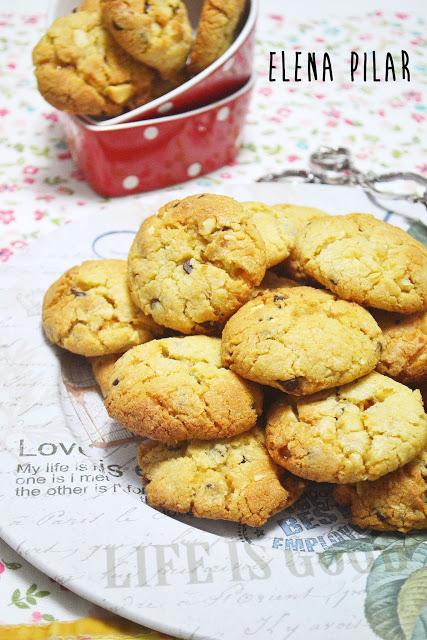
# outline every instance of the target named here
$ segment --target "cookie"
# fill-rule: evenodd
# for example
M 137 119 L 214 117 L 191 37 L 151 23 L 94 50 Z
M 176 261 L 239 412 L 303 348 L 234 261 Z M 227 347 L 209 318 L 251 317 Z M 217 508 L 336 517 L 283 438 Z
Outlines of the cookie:
M 115 354 L 111 355 L 89 358 L 94 377 L 100 389 L 102 395 L 105 399 L 109 391 L 113 380 L 112 375 L 115 364 L 121 355 Z
M 214 332 L 222 323 L 250 298 L 252 291 L 263 279 L 266 266 L 265 245 L 241 204 L 229 197 L 209 194 L 201 194 L 170 202 L 162 207 L 157 215 L 149 218 L 143 223 L 132 245 L 128 259 L 130 288 L 135 301 L 145 314 L 149 314 L 158 323 L 185 334 Z
M 367 376 L 353 383 L 307 398 L 295 400 L 285 396 L 273 406 L 267 418 L 266 441 L 269 453 L 276 462 L 295 475 L 318 482 L 351 483 L 367 480 L 376 480 L 409 462 L 423 450 L 427 441 L 427 417 L 424 411 L 420 393 L 374 371 Z
M 273 208 L 281 217 L 286 223 L 291 231 L 292 245 L 289 257 L 281 264 L 278 270 L 280 274 L 284 275 L 296 281 L 307 283 L 311 283 L 311 278 L 304 270 L 296 255 L 295 247 L 294 247 L 297 235 L 301 232 L 307 223 L 316 218 L 320 218 L 329 215 L 324 211 L 318 208 L 306 207 L 285 203 L 274 205 Z
M 101 0 L 83 0 L 80 5 L 78 9 L 80 11 L 100 11 L 101 7 Z
M 254 289 L 252 297 L 256 297 L 265 292 L 270 291 L 274 291 L 301 286 L 301 284 L 288 278 L 277 275 L 274 271 L 268 270 L 259 286 Z
M 375 368 L 381 353 L 381 331 L 370 313 L 358 305 L 337 299 L 330 292 L 299 286 L 265 292 L 246 304 L 227 322 L 222 335 L 222 354 L 223 364 L 245 378 L 270 386 L 295 395 L 304 395 L 349 382 L 370 372 Z
M 191 49 L 190 57 L 189 70 L 193 75 L 198 73 L 210 65 L 226 51 L 232 43 L 236 29 L 245 9 L 246 0 L 204 0 L 196 37 L 193 45 Z
M 360 304 L 398 313 L 409 314 L 427 309 L 427 249 L 403 231 L 370 215 L 359 213 L 311 220 L 296 239 L 296 253 L 305 271 L 323 285 L 345 299 L 354 301 Z
M 265 448 L 263 433 L 258 427 L 248 432 L 225 440 L 215 440 L 211 442 L 193 441 L 173 447 L 162 444 L 143 444 L 139 450 L 139 463 L 146 486 L 145 490 L 148 504 L 154 507 L 166 509 L 181 513 L 192 513 L 195 517 L 229 520 L 253 526 L 262 526 L 271 516 L 293 504 L 303 492 L 304 484 L 300 479 L 281 473 L 281 469 L 273 463 Z
M 293 230 L 285 217 L 281 215 L 279 211 L 261 202 L 242 202 L 244 208 L 249 214 L 253 222 L 265 244 L 266 248 L 266 255 L 267 269 L 282 262 L 289 256 L 290 252 L 294 245 Z
M 138 435 L 161 441 L 174 442 L 194 438 L 205 440 L 233 436 L 253 427 L 262 411 L 262 390 L 256 385 L 249 383 L 221 366 L 220 339 L 206 336 L 189 336 L 156 340 L 130 350 L 119 359 L 114 368 L 112 385 L 106 399 L 106 406 L 110 416 Z
M 383 349 L 380 360 L 377 366 L 378 371 L 396 379 L 403 383 L 414 385 L 427 377 L 427 311 L 412 315 L 406 316 L 373 310 L 372 312 L 383 333 Z
M 97 11 L 79 11 L 73 14 L 59 18 L 55 21 L 33 50 L 33 60 L 39 90 L 48 103 L 59 109 L 75 114 L 98 116 L 115 116 L 128 109 L 144 104 L 151 99 L 151 89 L 155 73 L 146 66 L 134 60 L 117 45 L 102 25 L 101 13 Z
M 182 0 L 103 0 L 102 5 L 104 23 L 118 44 L 134 58 L 157 70 L 164 77 L 172 77 L 185 66 L 192 42 L 192 30 L 186 6 Z
M 121 353 L 132 347 L 151 340 L 156 336 L 163 334 L 163 330 L 133 304 L 127 285 L 127 265 L 125 260 L 91 260 L 70 269 L 51 285 L 44 297 L 42 315 L 43 328 L 50 341 L 74 353 L 89 357 Z
M 342 485 L 335 488 L 334 493 L 338 503 L 351 507 L 351 520 L 356 526 L 381 531 L 390 531 L 395 530 L 406 533 L 414 529 L 427 529 L 427 452 L 424 451 L 421 455 L 403 467 L 372 482 L 361 482 L 354 485 Z

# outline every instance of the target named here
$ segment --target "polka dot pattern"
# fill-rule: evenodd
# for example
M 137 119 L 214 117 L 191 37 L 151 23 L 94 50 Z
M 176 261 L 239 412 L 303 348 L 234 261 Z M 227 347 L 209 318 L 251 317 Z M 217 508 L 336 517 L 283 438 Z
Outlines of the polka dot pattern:
M 122 184 L 124 189 L 128 190 L 132 190 L 138 187 L 139 183 L 140 182 L 138 177 L 134 175 L 130 175 L 126 177 L 123 180 Z
M 201 163 L 197 162 L 195 162 L 190 165 L 187 170 L 187 173 L 189 177 L 196 177 L 201 173 L 202 167 Z
M 148 140 L 153 140 L 158 137 L 159 132 L 158 128 L 154 126 L 149 126 L 144 132 L 144 137 Z

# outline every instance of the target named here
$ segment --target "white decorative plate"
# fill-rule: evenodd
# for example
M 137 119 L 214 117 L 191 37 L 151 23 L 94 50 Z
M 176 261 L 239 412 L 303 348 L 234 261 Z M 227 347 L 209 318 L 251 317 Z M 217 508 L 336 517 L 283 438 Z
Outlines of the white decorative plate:
M 108 418 L 85 361 L 52 347 L 44 338 L 40 324 L 41 299 L 47 286 L 69 267 L 89 258 L 124 257 L 140 222 L 166 201 L 192 192 L 188 190 L 146 196 L 126 203 L 110 203 L 107 208 L 41 239 L 10 266 L 0 270 L 0 342 L 1 346 L 0 415 L 0 535 L 18 552 L 45 573 L 87 599 L 132 620 L 180 638 L 240 640 L 244 638 L 291 640 L 369 639 L 378 634 L 387 640 L 419 640 L 426 637 L 426 593 L 414 580 L 423 568 L 427 553 L 423 536 L 371 535 L 350 527 L 346 513 L 336 507 L 326 487 L 316 485 L 294 507 L 275 516 L 266 527 L 259 529 L 161 513 L 146 505 L 136 463 L 136 439 Z M 219 189 L 242 200 L 287 201 L 323 208 L 331 212 L 370 211 L 384 217 L 359 190 L 343 187 L 261 184 Z M 392 221 L 405 227 L 405 221 L 395 215 Z

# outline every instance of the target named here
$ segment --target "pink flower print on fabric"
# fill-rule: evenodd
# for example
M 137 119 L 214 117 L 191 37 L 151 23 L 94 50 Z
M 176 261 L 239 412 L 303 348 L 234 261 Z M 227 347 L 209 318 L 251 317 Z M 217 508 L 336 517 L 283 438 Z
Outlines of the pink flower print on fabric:
M 10 209 L 6 210 L 0 210 L 0 221 L 1 223 L 6 225 L 11 223 L 11 222 L 15 220 L 14 210 Z

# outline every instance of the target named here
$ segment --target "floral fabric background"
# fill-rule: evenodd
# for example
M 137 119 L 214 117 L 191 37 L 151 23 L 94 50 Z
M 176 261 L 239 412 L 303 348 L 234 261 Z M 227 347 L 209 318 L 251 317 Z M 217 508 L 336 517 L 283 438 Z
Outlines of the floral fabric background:
M 318 19 L 302 23 L 286 15 L 277 2 L 264 0 L 259 21 L 256 55 L 257 82 L 240 155 L 235 163 L 197 181 L 200 187 L 253 180 L 269 172 L 287 168 L 305 167 L 310 153 L 322 144 L 350 146 L 359 168 L 377 171 L 407 169 L 427 175 L 427 141 L 424 134 L 427 118 L 426 86 L 427 76 L 425 21 L 419 16 L 401 12 L 391 14 L 378 10 L 357 18 Z M 56 113 L 37 93 L 31 67 L 30 51 L 46 25 L 45 14 L 0 13 L 0 261 L 7 262 L 40 235 L 81 216 L 91 207 L 108 207 L 112 205 L 93 193 L 83 180 L 64 142 Z M 286 47 L 287 51 L 328 51 L 334 64 L 334 82 L 268 82 L 269 51 L 279 51 Z M 390 51 L 398 58 L 402 48 L 410 54 L 411 82 L 364 83 L 359 75 L 355 83 L 349 82 L 348 61 L 351 49 L 369 51 L 376 48 L 380 73 L 385 66 L 381 52 Z
M 392 13 L 374 10 L 362 18 L 316 19 L 302 23 L 286 15 L 277 2 L 270 0 L 262 3 L 257 39 L 256 60 L 257 81 L 239 158 L 234 164 L 195 181 L 201 187 L 252 181 L 267 173 L 288 168 L 305 168 L 310 154 L 321 144 L 349 146 L 353 152 L 356 166 L 366 171 L 411 170 L 427 176 L 427 98 L 426 24 L 422 17 L 404 12 Z M 46 19 L 43 13 L 3 13 L 0 18 L 0 264 L 10 261 L 41 235 L 91 212 L 116 206 L 92 192 L 85 183 L 64 142 L 56 113 L 37 93 L 31 67 L 30 50 L 42 33 Z M 98 614 L 96 608 L 65 591 L 29 566 L 0 540 L 0 624 L 37 624 Z M 328 51 L 334 62 L 335 82 L 269 83 L 268 78 L 269 52 L 282 50 Z M 399 55 L 402 48 L 410 54 L 411 82 L 378 83 L 358 81 L 350 84 L 346 70 L 351 49 L 369 51 L 375 48 L 377 52 L 390 51 Z M 37 3 L 28 3 L 30 8 L 37 7 Z

